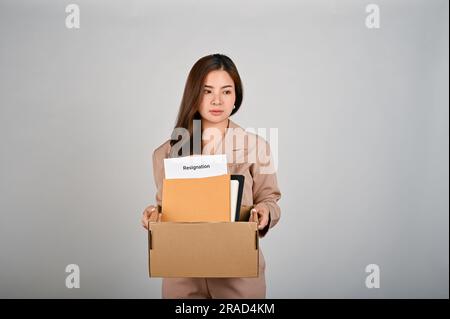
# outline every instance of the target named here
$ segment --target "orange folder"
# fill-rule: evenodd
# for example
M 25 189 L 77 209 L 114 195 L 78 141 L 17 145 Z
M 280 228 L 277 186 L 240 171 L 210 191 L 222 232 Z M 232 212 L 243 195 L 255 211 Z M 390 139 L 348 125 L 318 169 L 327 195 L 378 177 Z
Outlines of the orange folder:
M 176 179 L 163 179 L 162 202 L 162 210 L 161 221 L 192 222 L 207 222 L 230 221 L 230 174 L 200 178 Z

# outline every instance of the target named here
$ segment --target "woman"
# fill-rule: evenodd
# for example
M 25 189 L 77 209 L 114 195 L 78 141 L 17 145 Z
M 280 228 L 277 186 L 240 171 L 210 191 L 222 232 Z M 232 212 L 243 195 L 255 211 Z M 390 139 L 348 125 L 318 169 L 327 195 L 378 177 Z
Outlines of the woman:
M 145 209 L 141 222 L 146 229 L 150 215 L 162 201 L 162 187 L 164 175 L 163 158 L 180 156 L 180 151 L 187 149 L 179 146 L 188 146 L 189 153 L 181 155 L 204 154 L 224 154 L 224 145 L 227 150 L 228 174 L 240 174 L 246 176 L 242 201 L 242 205 L 253 206 L 252 214 L 256 214 L 258 221 L 259 236 L 263 237 L 280 219 L 280 209 L 277 203 L 281 196 L 274 168 L 269 151 L 269 144 L 258 135 L 246 132 L 228 118 L 239 110 L 243 96 L 241 80 L 235 65 L 229 57 L 219 54 L 204 56 L 193 65 L 187 80 L 175 128 L 182 128 L 189 133 L 189 139 L 183 141 L 172 139 L 165 142 L 153 152 L 153 173 L 157 189 L 155 206 L 151 205 Z M 259 277 L 255 278 L 163 278 L 162 291 L 162 298 L 266 298 L 265 262 L 260 248 L 259 263 Z M 194 145 L 195 120 L 201 121 L 201 148 Z M 213 135 L 214 139 L 208 139 L 208 131 L 220 132 Z M 224 142 L 239 140 L 238 145 Z M 260 159 L 268 154 L 269 162 Z

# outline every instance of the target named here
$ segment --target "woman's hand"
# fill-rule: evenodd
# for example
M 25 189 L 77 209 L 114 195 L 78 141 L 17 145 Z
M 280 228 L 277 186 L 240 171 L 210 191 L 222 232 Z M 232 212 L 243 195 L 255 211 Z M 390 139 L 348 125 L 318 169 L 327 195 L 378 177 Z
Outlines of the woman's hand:
M 151 214 L 155 212 L 156 210 L 156 206 L 152 205 L 151 205 L 146 208 L 145 209 L 142 215 L 141 222 L 143 227 L 148 230 L 148 225 L 150 218 Z
M 256 205 L 251 211 L 252 214 L 255 215 L 258 221 L 258 230 L 260 230 L 264 229 L 267 225 L 269 221 L 269 209 L 265 206 L 267 205 Z

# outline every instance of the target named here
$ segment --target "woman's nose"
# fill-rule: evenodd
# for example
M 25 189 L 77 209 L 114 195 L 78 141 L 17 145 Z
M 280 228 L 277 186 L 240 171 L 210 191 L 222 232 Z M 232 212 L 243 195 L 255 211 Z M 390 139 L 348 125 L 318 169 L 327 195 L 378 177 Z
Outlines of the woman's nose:
M 212 104 L 215 105 L 220 105 L 222 103 L 221 99 L 220 94 L 214 94 L 212 101 Z

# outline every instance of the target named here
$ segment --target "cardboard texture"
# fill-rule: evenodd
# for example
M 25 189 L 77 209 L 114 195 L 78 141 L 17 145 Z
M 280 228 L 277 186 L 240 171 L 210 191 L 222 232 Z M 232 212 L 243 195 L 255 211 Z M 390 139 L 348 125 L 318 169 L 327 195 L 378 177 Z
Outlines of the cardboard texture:
M 216 278 L 247 277 L 257 277 L 259 268 L 259 240 L 256 216 L 252 216 L 252 220 L 248 221 L 251 207 L 243 206 L 240 211 L 241 218 L 247 218 L 247 221 L 234 222 L 163 222 L 161 218 L 163 214 L 155 212 L 150 218 L 148 236 L 149 258 L 149 277 L 185 277 Z

